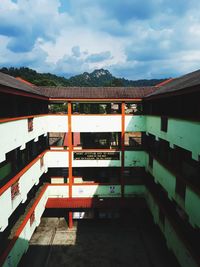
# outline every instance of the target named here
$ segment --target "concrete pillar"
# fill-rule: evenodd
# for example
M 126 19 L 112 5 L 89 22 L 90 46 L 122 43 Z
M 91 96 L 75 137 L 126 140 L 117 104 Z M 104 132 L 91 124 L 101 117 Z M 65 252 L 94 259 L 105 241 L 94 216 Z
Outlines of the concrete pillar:
M 73 212 L 69 212 L 68 219 L 68 225 L 70 229 L 73 228 Z

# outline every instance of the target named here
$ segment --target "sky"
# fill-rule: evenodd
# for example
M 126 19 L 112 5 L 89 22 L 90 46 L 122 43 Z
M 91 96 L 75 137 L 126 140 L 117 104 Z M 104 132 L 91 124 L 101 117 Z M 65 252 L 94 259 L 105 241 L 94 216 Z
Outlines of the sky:
M 0 0 L 0 67 L 29 67 L 40 72 L 48 72 L 67 77 L 101 68 L 108 69 L 115 77 L 122 77 L 135 80 L 140 79 L 166 78 L 179 76 L 200 68 L 200 0 L 194 0 L 77 0 Z

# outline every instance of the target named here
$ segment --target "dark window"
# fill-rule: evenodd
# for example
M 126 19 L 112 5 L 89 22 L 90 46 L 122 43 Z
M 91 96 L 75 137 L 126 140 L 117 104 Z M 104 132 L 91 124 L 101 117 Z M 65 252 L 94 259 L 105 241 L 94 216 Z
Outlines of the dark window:
M 159 208 L 159 219 L 162 224 L 163 226 L 165 222 L 165 216 L 162 210 Z
M 30 217 L 30 226 L 32 226 L 33 222 L 34 224 L 35 218 L 35 212 L 34 210 Z
M 28 132 L 34 131 L 33 130 L 33 118 L 28 118 Z
M 161 131 L 167 132 L 168 126 L 168 117 L 164 116 L 162 116 L 161 119 Z
M 149 167 L 153 168 L 153 158 L 150 154 L 149 157 Z
M 185 200 L 186 187 L 185 183 L 176 178 L 176 192 L 181 198 Z
M 11 198 L 13 201 L 18 194 L 19 196 L 20 191 L 19 193 L 19 182 L 18 181 L 14 183 L 11 187 Z
M 40 168 L 42 169 L 44 165 L 44 157 L 40 158 Z

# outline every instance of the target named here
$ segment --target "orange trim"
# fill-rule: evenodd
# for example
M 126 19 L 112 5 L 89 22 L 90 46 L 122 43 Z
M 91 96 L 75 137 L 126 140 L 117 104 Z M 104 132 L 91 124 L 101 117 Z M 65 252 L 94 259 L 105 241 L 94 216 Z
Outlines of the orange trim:
M 85 152 L 90 151 L 88 152 L 92 151 L 96 152 L 94 151 L 102 152 L 100 151 L 107 152 L 105 151 L 109 152 L 114 151 L 119 151 L 120 153 L 120 150 L 118 149 L 97 149 L 93 148 L 95 149 L 73 149 L 73 152 L 81 152 L 81 151 Z
M 81 183 L 73 183 L 73 186 L 94 186 L 92 185 L 96 186 L 94 185 L 103 186 L 111 186 L 111 185 L 115 186 L 119 186 L 122 184 L 120 183 L 97 183 L 93 182 L 95 183 L 91 182 L 85 182 Z
M 95 149 L 97 148 L 89 149 L 74 149 L 74 146 L 72 149 L 72 152 L 97 152 L 95 151 L 100 152 L 121 152 L 121 149 Z M 49 152 L 68 152 L 69 150 L 62 146 L 58 146 L 56 147 L 52 146 L 52 148 L 51 146 Z M 130 151 L 129 148 L 128 150 L 126 146 L 125 148 L 125 151 Z M 58 147 L 60 148 L 64 148 L 62 149 L 54 149 Z
M 41 199 L 46 190 L 48 186 L 48 184 L 46 184 L 35 201 L 33 205 L 28 212 L 25 218 L 18 228 L 13 238 L 10 242 L 8 246 L 2 255 L 0 259 L 0 266 L 3 266 L 3 264 L 10 252 L 13 247 L 14 247 L 15 243 L 19 237 L 25 226 L 28 221 L 29 220 L 37 205 Z
M 18 181 L 23 174 L 34 165 L 34 163 L 38 161 L 38 160 L 44 156 L 44 154 L 49 150 L 45 150 L 32 161 L 24 168 L 18 173 L 2 187 L 0 189 L 0 195 L 1 195 L 10 187 L 17 181 Z
M 60 184 L 48 184 L 48 186 L 69 186 L 69 183 L 62 183 Z
M 35 87 L 37 88 L 38 87 L 34 84 L 20 77 L 16 77 L 16 79 L 30 86 Z
M 71 102 L 68 102 L 68 141 L 69 151 L 68 149 L 69 153 L 68 157 L 69 163 L 68 168 L 69 188 L 69 196 L 71 199 L 72 195 L 72 184 L 73 180 L 72 175 L 72 152 L 73 148 L 72 141 L 72 133 L 71 120 L 72 110 L 72 106 Z
M 171 82 L 171 81 L 175 79 L 171 78 L 169 79 L 168 79 L 154 86 L 157 87 L 155 88 L 160 87 Z
M 78 99 L 74 98 L 51 98 L 50 96 L 49 101 L 56 101 L 54 100 L 61 101 L 69 101 L 73 102 L 77 101 L 86 102 L 95 102 L 93 101 L 100 102 L 114 102 L 118 103 L 116 102 L 129 101 L 135 101 L 137 102 L 142 101 L 142 98 L 131 98 L 123 99 L 115 98 L 111 99 L 99 98 L 100 99 L 96 98 L 92 99 L 91 97 L 90 99 L 84 98 L 86 99 L 82 98 L 76 98 Z
M 124 145 L 125 137 L 125 102 L 122 102 L 121 111 L 122 111 L 121 116 L 121 129 L 122 127 L 121 134 L 121 196 L 124 197 L 124 167 L 125 163 L 124 165 L 125 151 L 125 143 Z
M 116 207 L 121 208 L 129 207 L 132 208 L 137 207 L 141 204 L 144 208 L 146 205 L 145 200 L 141 199 L 143 198 L 138 199 L 134 198 L 126 198 L 122 199 L 119 197 L 99 197 L 87 198 L 89 197 L 83 198 L 79 198 L 75 197 L 77 198 L 70 198 L 72 199 L 66 198 L 49 198 L 46 205 L 46 208 L 61 208 L 70 209 L 70 210 L 78 208 L 78 209 L 83 208 L 112 208 Z
M 82 117 L 87 116 L 121 116 L 121 114 L 119 113 L 115 114 L 72 114 L 72 116 L 84 116 Z
M 41 114 L 39 115 L 32 115 L 19 117 L 9 118 L 2 118 L 0 119 L 0 123 L 14 121 L 26 119 L 40 117 L 44 116 L 48 116 L 50 114 Z

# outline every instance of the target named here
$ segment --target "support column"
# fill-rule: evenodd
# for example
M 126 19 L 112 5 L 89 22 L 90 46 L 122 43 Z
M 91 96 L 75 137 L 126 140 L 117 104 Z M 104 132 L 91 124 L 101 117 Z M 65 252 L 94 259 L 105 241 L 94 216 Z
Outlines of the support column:
M 68 171 L 69 193 L 69 198 L 72 198 L 72 149 L 73 151 L 72 137 L 71 120 L 72 110 L 72 106 L 71 102 L 68 102 L 68 154 L 69 152 L 68 157 Z
M 68 221 L 68 225 L 70 229 L 73 228 L 73 212 L 69 212 Z
M 73 148 L 72 137 L 71 118 L 72 114 L 72 106 L 71 102 L 68 102 L 68 175 L 69 193 L 69 198 L 72 198 L 72 178 L 72 152 Z M 68 219 L 68 224 L 69 228 L 72 228 L 73 226 L 73 213 L 71 212 L 69 212 Z
M 123 101 L 121 105 L 121 196 L 123 199 L 124 195 L 124 167 L 125 163 L 124 165 L 125 157 L 125 143 L 124 145 L 125 137 L 125 102 Z

